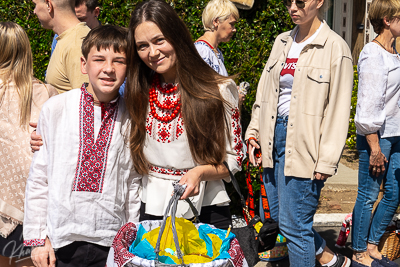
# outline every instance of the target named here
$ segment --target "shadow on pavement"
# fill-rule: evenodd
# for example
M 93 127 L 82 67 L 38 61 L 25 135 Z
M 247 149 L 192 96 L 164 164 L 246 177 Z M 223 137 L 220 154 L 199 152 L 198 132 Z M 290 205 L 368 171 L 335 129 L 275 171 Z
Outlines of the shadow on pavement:
M 351 259 L 352 255 L 352 250 L 350 249 L 351 243 L 351 232 L 348 237 L 345 248 L 339 248 L 335 247 L 336 240 L 340 231 L 340 227 L 324 226 L 319 227 L 315 227 L 315 229 L 325 240 L 327 245 L 333 252 L 342 254 L 346 256 Z M 280 261 L 272 262 L 259 262 L 255 267 L 289 267 L 290 265 L 288 258 Z M 400 258 L 394 261 L 398 264 L 400 264 Z M 320 266 L 317 262 L 315 266 Z

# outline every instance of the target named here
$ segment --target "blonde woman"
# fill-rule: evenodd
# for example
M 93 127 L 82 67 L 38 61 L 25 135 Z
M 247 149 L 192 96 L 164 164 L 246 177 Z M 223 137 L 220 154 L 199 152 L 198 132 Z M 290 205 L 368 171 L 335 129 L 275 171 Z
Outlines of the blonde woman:
M 18 24 L 11 22 L 0 22 L 0 130 L 0 180 L 0 266 L 20 266 L 33 265 L 29 258 L 29 250 L 24 249 L 22 243 L 22 226 L 24 214 L 24 202 L 25 184 L 28 174 L 32 156 L 29 145 L 30 134 L 29 122 L 36 122 L 39 116 L 40 109 L 46 100 L 58 92 L 52 87 L 41 83 L 33 77 L 32 55 L 29 40 L 25 32 Z M 30 260 L 18 261 L 26 256 Z
M 229 42 L 236 31 L 235 25 L 239 17 L 239 12 L 235 5 L 230 0 L 211 0 L 207 5 L 202 14 L 202 21 L 205 32 L 195 43 L 195 46 L 198 52 L 205 62 L 218 73 L 224 76 L 228 76 L 228 74 L 224 64 L 224 58 L 221 51 L 217 46 L 222 42 Z M 244 100 L 245 96 L 242 92 L 239 92 L 239 107 Z
M 379 242 L 394 214 L 399 202 L 400 138 L 400 56 L 394 46 L 394 40 L 400 36 L 400 2 L 396 0 L 373 0 L 369 10 L 369 18 L 374 30 L 378 35 L 373 41 L 365 45 L 359 57 L 358 66 L 359 79 L 357 108 L 355 122 L 357 130 L 357 147 L 359 154 L 358 193 L 353 213 L 352 237 L 353 261 L 353 266 L 358 267 L 383 265 L 389 267 L 398 265 L 382 256 L 378 249 Z M 379 189 L 383 181 L 385 192 L 372 217 L 372 208 L 378 197 Z
M 224 76 L 228 76 L 224 63 L 224 58 L 221 51 L 218 49 L 218 45 L 222 42 L 229 42 L 236 31 L 235 25 L 239 17 L 239 12 L 235 5 L 230 0 L 211 0 L 207 5 L 203 12 L 202 17 L 203 26 L 206 32 L 195 42 L 195 47 L 204 61 L 218 73 Z
M 326 179 L 335 173 L 347 135 L 353 79 L 353 67 L 350 49 L 343 39 L 330 29 L 326 22 L 321 19 L 328 2 L 323 0 L 283 0 L 293 21 L 297 26 L 291 31 L 280 34 L 276 39 L 258 86 L 255 104 L 253 105 L 252 118 L 244 138 L 249 141 L 249 152 L 261 148 L 262 154 L 261 158 L 255 158 L 252 152 L 249 156 L 251 161 L 257 165 L 262 163 L 264 170 L 263 176 L 271 211 L 272 218 L 279 222 L 280 231 L 288 240 L 290 266 L 308 267 L 315 266 L 315 260 L 325 267 L 348 267 L 351 260 L 340 254 L 333 254 L 322 238 L 313 228 L 313 218 L 317 208 L 321 190 Z

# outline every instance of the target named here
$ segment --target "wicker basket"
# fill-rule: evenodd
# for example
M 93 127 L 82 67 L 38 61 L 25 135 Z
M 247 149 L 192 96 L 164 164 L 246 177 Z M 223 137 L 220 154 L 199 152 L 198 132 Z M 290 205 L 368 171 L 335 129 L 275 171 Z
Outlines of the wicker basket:
M 398 258 L 400 258 L 400 230 L 396 230 L 396 231 L 385 232 L 381 238 L 380 241 L 378 248 L 379 251 L 390 260 L 392 261 Z

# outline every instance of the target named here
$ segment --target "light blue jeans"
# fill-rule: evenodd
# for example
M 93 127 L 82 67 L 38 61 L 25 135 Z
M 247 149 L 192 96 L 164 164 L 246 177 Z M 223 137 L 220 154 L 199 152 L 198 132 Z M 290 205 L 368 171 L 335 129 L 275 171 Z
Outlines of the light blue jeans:
M 326 245 L 325 241 L 313 228 L 313 218 L 317 208 L 321 190 L 324 185 L 324 181 L 285 176 L 284 174 L 286 137 L 288 117 L 278 116 L 275 129 L 274 148 L 273 152 L 274 162 L 274 168 L 264 168 L 263 177 L 269 203 L 271 215 L 273 219 L 279 222 L 279 227 L 282 235 L 286 237 L 289 253 L 290 266 L 309 267 L 315 266 L 315 256 L 321 253 Z M 260 210 L 261 218 L 264 213 Z
M 385 166 L 386 172 L 379 177 L 373 176 L 369 170 L 370 149 L 366 139 L 364 136 L 357 135 L 357 148 L 359 152 L 358 192 L 356 201 L 353 212 L 352 223 L 352 247 L 354 251 L 363 252 L 367 250 L 367 243 L 378 245 L 380 239 L 391 220 L 397 208 L 399 201 L 400 158 L 400 137 L 381 138 L 379 141 L 382 153 L 386 156 L 388 162 Z M 385 191 L 384 196 L 377 207 L 373 216 L 372 215 L 373 206 L 378 197 L 379 192 L 382 181 L 384 181 L 384 187 Z

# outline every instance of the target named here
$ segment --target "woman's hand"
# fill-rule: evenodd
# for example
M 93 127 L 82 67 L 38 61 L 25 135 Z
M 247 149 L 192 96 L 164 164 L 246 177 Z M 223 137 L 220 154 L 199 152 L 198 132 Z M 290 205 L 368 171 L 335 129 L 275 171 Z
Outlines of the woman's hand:
M 55 267 L 56 259 L 55 255 L 54 250 L 49 239 L 46 236 L 45 244 L 44 246 L 34 247 L 31 252 L 31 258 L 33 262 L 36 267 Z
M 369 170 L 371 171 L 372 175 L 378 177 L 384 173 L 385 169 L 385 165 L 388 161 L 385 156 L 381 151 L 381 149 L 379 143 L 379 138 L 377 133 L 373 133 L 365 136 L 367 140 L 369 146 L 371 150 L 370 155 L 370 159 Z
M 260 150 L 260 146 L 254 139 L 250 139 L 248 143 L 249 155 L 249 159 L 253 166 L 258 166 L 261 164 L 262 160 L 261 155 L 259 156 L 257 155 L 256 150 Z
M 190 170 L 183 176 L 179 182 L 179 184 L 186 184 L 187 186 L 183 194 L 180 199 L 185 199 L 192 196 L 198 195 L 200 190 L 200 183 L 202 180 L 202 175 L 201 170 L 199 173 L 199 169 L 195 169 L 200 167 L 199 166 Z
M 35 129 L 31 134 L 31 138 L 30 142 L 32 153 L 33 153 L 40 150 L 40 146 L 44 145 L 43 144 L 41 136 L 36 134 L 37 123 L 34 123 L 30 122 L 29 125 Z
M 200 181 L 207 181 L 220 180 L 229 176 L 229 172 L 223 163 L 217 166 L 209 165 L 201 165 L 194 167 L 196 168 L 191 169 L 183 176 L 179 182 L 179 184 L 186 184 L 187 186 L 183 194 L 180 199 L 185 199 L 192 196 L 198 195 L 200 190 Z
M 372 175 L 378 177 L 384 173 L 385 171 L 385 163 L 387 163 L 388 162 L 385 156 L 381 151 L 379 148 L 379 151 L 371 151 L 370 157 L 370 161 L 369 170 L 371 171 Z

